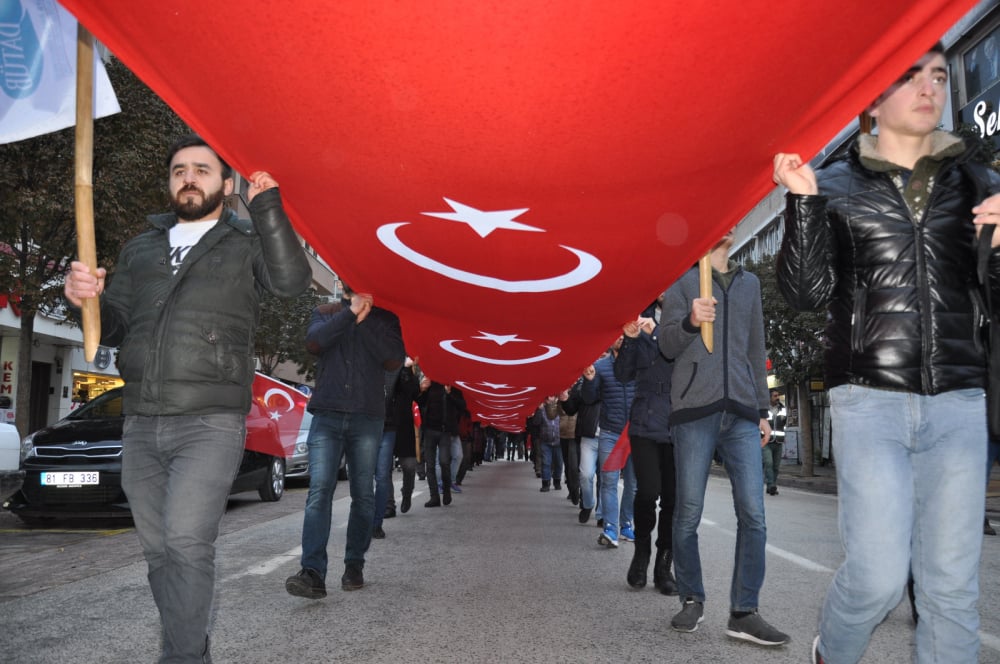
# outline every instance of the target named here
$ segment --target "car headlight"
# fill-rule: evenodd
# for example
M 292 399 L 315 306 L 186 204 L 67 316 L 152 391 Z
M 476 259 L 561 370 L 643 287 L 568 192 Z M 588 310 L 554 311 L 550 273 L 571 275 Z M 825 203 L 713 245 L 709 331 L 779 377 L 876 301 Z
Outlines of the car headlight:
M 308 453 L 308 444 L 307 440 L 297 440 L 295 447 L 295 454 L 299 455 Z
M 20 456 L 20 462 L 23 463 L 28 458 L 35 455 L 33 440 L 35 434 L 33 433 L 23 438 L 21 443 Z

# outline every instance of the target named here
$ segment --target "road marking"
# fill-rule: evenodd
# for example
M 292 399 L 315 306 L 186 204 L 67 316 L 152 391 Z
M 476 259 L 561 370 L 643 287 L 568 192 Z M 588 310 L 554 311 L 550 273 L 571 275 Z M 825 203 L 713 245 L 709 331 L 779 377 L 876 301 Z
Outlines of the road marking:
M 767 543 L 766 550 L 771 553 L 803 568 L 808 570 L 832 574 L 834 570 L 811 560 Z
M 784 559 L 805 569 L 813 571 L 832 574 L 834 570 L 804 557 L 786 550 L 777 547 L 770 544 L 766 544 L 766 551 L 774 555 Z M 701 523 L 714 528 L 735 538 L 736 533 L 721 527 L 716 523 L 708 519 L 703 518 Z
M 297 547 L 236 572 L 222 579 L 220 583 L 228 583 L 250 575 L 264 576 L 289 563 L 290 560 L 298 560 L 301 556 L 302 550 L 301 545 Z M 331 510 L 339 506 L 344 507 L 345 503 L 349 506 L 350 497 L 344 497 L 334 501 Z M 331 525 L 331 530 L 345 528 L 347 523 L 347 518 Z M 415 498 L 422 494 L 422 491 L 416 490 L 411 495 Z
M 981 631 L 979 633 L 982 645 L 983 645 L 993 650 L 1000 651 L 1000 637 Z
M 300 556 L 302 551 L 301 546 L 295 548 L 249 567 L 231 575 L 223 579 L 221 583 L 228 583 L 249 575 L 266 575 Z

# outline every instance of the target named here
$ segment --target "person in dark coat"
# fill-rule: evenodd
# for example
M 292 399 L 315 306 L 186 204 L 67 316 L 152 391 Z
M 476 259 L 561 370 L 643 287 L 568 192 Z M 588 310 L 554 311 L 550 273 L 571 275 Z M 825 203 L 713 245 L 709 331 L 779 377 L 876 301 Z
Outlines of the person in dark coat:
M 635 379 L 636 389 L 629 419 L 629 434 L 637 487 L 634 505 L 635 531 L 635 551 L 627 573 L 627 583 L 635 589 L 646 586 L 648 565 L 651 554 L 651 535 L 654 525 L 657 529 L 654 586 L 665 595 L 676 594 L 676 583 L 671 573 L 673 512 L 675 503 L 675 476 L 674 453 L 669 424 L 670 408 L 670 393 L 673 363 L 664 356 L 657 345 L 656 328 L 660 324 L 663 294 L 635 320 L 625 325 L 623 342 L 614 366 L 615 375 L 622 383 Z M 659 500 L 659 518 L 657 518 L 657 500 Z
M 426 476 L 431 497 L 424 505 L 429 508 L 444 505 L 450 505 L 452 501 L 451 484 L 451 442 L 453 437 L 458 437 L 460 417 L 467 410 L 463 393 L 458 387 L 438 383 L 425 376 L 420 382 L 420 392 L 417 399 L 421 414 L 421 436 L 425 460 Z M 438 487 L 437 464 L 441 472 L 441 491 Z
M 86 299 L 105 293 L 100 303 L 101 344 L 120 348 L 117 365 L 124 381 L 122 482 L 149 571 L 148 580 L 162 623 L 162 662 L 210 662 L 209 634 L 215 575 L 215 542 L 232 483 L 243 456 L 254 369 L 253 356 L 262 292 L 292 298 L 307 290 L 311 280 L 310 266 L 284 211 L 276 180 L 261 170 L 249 176 L 249 220 L 240 219 L 223 202 L 234 190 L 233 170 L 199 136 L 189 135 L 172 144 L 167 159 L 171 213 L 148 217 L 152 227 L 125 243 L 105 291 L 105 268 L 92 273 L 82 262 L 74 261 L 66 277 L 64 293 L 74 310 Z
M 419 385 L 413 372 L 413 360 L 407 357 L 405 365 L 400 371 L 391 394 L 391 402 L 387 406 L 386 427 L 392 426 L 395 433 L 394 442 L 394 452 L 399 461 L 403 476 L 400 512 L 407 513 L 410 508 L 414 489 L 417 463 L 417 439 L 413 409 L 414 401 L 419 393 Z

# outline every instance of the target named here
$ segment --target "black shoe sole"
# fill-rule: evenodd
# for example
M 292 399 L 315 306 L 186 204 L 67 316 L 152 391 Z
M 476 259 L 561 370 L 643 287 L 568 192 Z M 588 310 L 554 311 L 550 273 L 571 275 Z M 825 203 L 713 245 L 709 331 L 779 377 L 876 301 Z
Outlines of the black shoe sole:
M 285 585 L 286 591 L 291 595 L 311 599 L 319 599 L 327 596 L 325 589 L 318 589 L 295 580 L 291 579 L 286 581 Z

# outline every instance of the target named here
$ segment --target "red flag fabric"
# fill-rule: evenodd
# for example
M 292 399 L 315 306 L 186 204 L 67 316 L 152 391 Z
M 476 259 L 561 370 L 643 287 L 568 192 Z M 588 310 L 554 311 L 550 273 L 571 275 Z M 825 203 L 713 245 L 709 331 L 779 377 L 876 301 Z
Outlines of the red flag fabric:
M 812 3 L 765 0 L 579 2 L 575 0 L 401 0 L 394 2 L 305 0 L 283 3 L 243 0 L 140 2 L 61 0 L 69 10 L 243 174 L 264 168 L 275 176 L 296 229 L 346 281 L 400 316 L 408 352 L 434 380 L 462 387 L 474 419 L 517 431 L 545 396 L 566 389 L 635 316 L 771 189 L 771 159 L 778 149 L 813 155 L 968 10 L 974 0 Z
M 622 432 L 617 440 L 615 445 L 602 467 L 602 471 L 608 472 L 619 471 L 623 469 L 631 452 L 630 438 L 628 432 L 629 428 L 627 423 L 625 428 Z
M 252 385 L 252 400 L 248 418 L 246 449 L 275 456 L 291 457 L 294 451 L 308 399 L 303 393 L 263 374 L 257 373 Z

